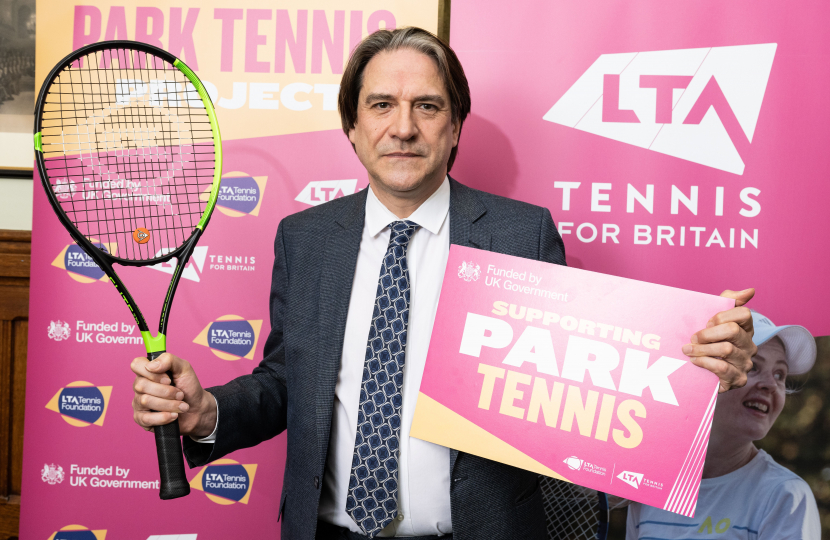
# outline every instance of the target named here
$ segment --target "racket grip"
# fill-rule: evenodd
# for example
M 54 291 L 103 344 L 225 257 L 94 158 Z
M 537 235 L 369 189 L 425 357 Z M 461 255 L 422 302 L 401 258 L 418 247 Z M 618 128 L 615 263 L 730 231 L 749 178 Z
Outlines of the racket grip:
M 190 494 L 190 486 L 186 478 L 178 419 L 170 423 L 162 426 L 156 426 L 154 430 L 160 475 L 160 497 L 163 501 L 182 497 Z M 153 360 L 166 351 L 159 351 L 147 354 L 148 360 Z M 172 382 L 172 375 L 168 373 L 168 374 Z

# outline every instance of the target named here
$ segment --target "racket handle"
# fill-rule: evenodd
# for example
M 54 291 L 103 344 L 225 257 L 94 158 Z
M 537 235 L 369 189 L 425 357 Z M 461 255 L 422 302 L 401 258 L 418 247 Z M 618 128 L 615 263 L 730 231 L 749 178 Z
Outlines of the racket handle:
M 162 426 L 156 426 L 154 430 L 160 475 L 160 497 L 163 501 L 182 497 L 190 494 L 190 486 L 186 478 L 178 419 L 173 422 Z M 160 351 L 147 354 L 148 360 L 153 360 L 166 351 Z M 168 374 L 172 382 L 172 374 Z

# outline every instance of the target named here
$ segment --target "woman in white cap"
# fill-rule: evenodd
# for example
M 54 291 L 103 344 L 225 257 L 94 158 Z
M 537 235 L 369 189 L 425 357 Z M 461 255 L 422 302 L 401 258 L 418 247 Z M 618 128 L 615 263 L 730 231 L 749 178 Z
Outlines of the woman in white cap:
M 815 340 L 803 326 L 776 326 L 762 314 L 752 312 L 755 333 L 753 339 L 759 350 L 753 358 L 754 366 L 744 387 L 723 393 L 718 397 L 694 519 L 638 503 L 629 505 L 626 539 L 689 539 L 708 538 L 752 540 L 819 540 L 821 536 L 820 520 L 815 500 L 809 485 L 797 475 L 775 462 L 767 453 L 752 443 L 765 437 L 783 408 L 787 391 L 786 376 L 806 373 L 812 368 L 816 358 Z

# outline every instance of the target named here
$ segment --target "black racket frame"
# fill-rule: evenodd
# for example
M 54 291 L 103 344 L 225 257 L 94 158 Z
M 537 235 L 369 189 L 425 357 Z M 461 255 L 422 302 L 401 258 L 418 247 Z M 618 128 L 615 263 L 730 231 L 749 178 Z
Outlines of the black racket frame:
M 113 262 L 125 266 L 149 266 L 162 263 L 176 258 L 177 262 L 163 305 L 159 321 L 158 337 L 149 339 L 151 343 L 166 336 L 170 307 L 177 287 L 183 272 L 204 230 L 197 226 L 185 242 L 167 254 L 152 259 L 133 260 L 116 257 L 99 249 L 76 228 L 63 209 L 51 185 L 42 150 L 35 152 L 38 172 L 49 201 L 61 222 L 77 245 L 103 270 L 131 311 L 140 331 L 149 333 L 149 328 L 135 300 L 113 268 Z M 191 493 L 185 472 L 178 420 L 154 428 L 160 471 L 160 499 L 167 500 L 182 497 Z M 124 40 L 112 40 L 91 44 L 74 51 L 59 62 L 48 74 L 36 100 L 34 133 L 41 133 L 44 108 L 48 94 L 58 74 L 78 59 L 95 52 L 111 49 L 123 49 L 151 54 L 173 65 L 177 58 L 165 50 L 143 43 Z M 166 351 L 166 346 L 153 347 L 145 340 L 148 350 L 147 358 L 152 361 Z M 210 218 L 209 214 L 201 226 L 206 227 Z M 172 374 L 168 374 L 172 383 Z

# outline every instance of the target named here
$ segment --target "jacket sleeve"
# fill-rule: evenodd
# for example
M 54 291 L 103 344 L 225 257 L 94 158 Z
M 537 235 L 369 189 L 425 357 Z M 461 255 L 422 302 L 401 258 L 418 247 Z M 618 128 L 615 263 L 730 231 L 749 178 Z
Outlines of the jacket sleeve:
M 561 265 L 567 265 L 564 244 L 560 235 L 555 225 L 550 212 L 547 208 L 543 208 L 541 220 L 541 229 L 539 241 L 539 260 Z
M 287 417 L 287 402 L 285 352 L 283 332 L 286 298 L 288 286 L 288 271 L 282 222 L 278 229 L 274 247 L 275 255 L 270 296 L 270 315 L 271 329 L 264 348 L 264 358 L 251 374 L 239 377 L 224 385 L 207 388 L 215 396 L 221 417 L 216 430 L 216 441 L 212 444 L 198 443 L 187 437 L 183 438 L 184 452 L 190 467 L 200 466 L 220 458 L 236 450 L 254 446 L 279 434 L 286 429 Z

